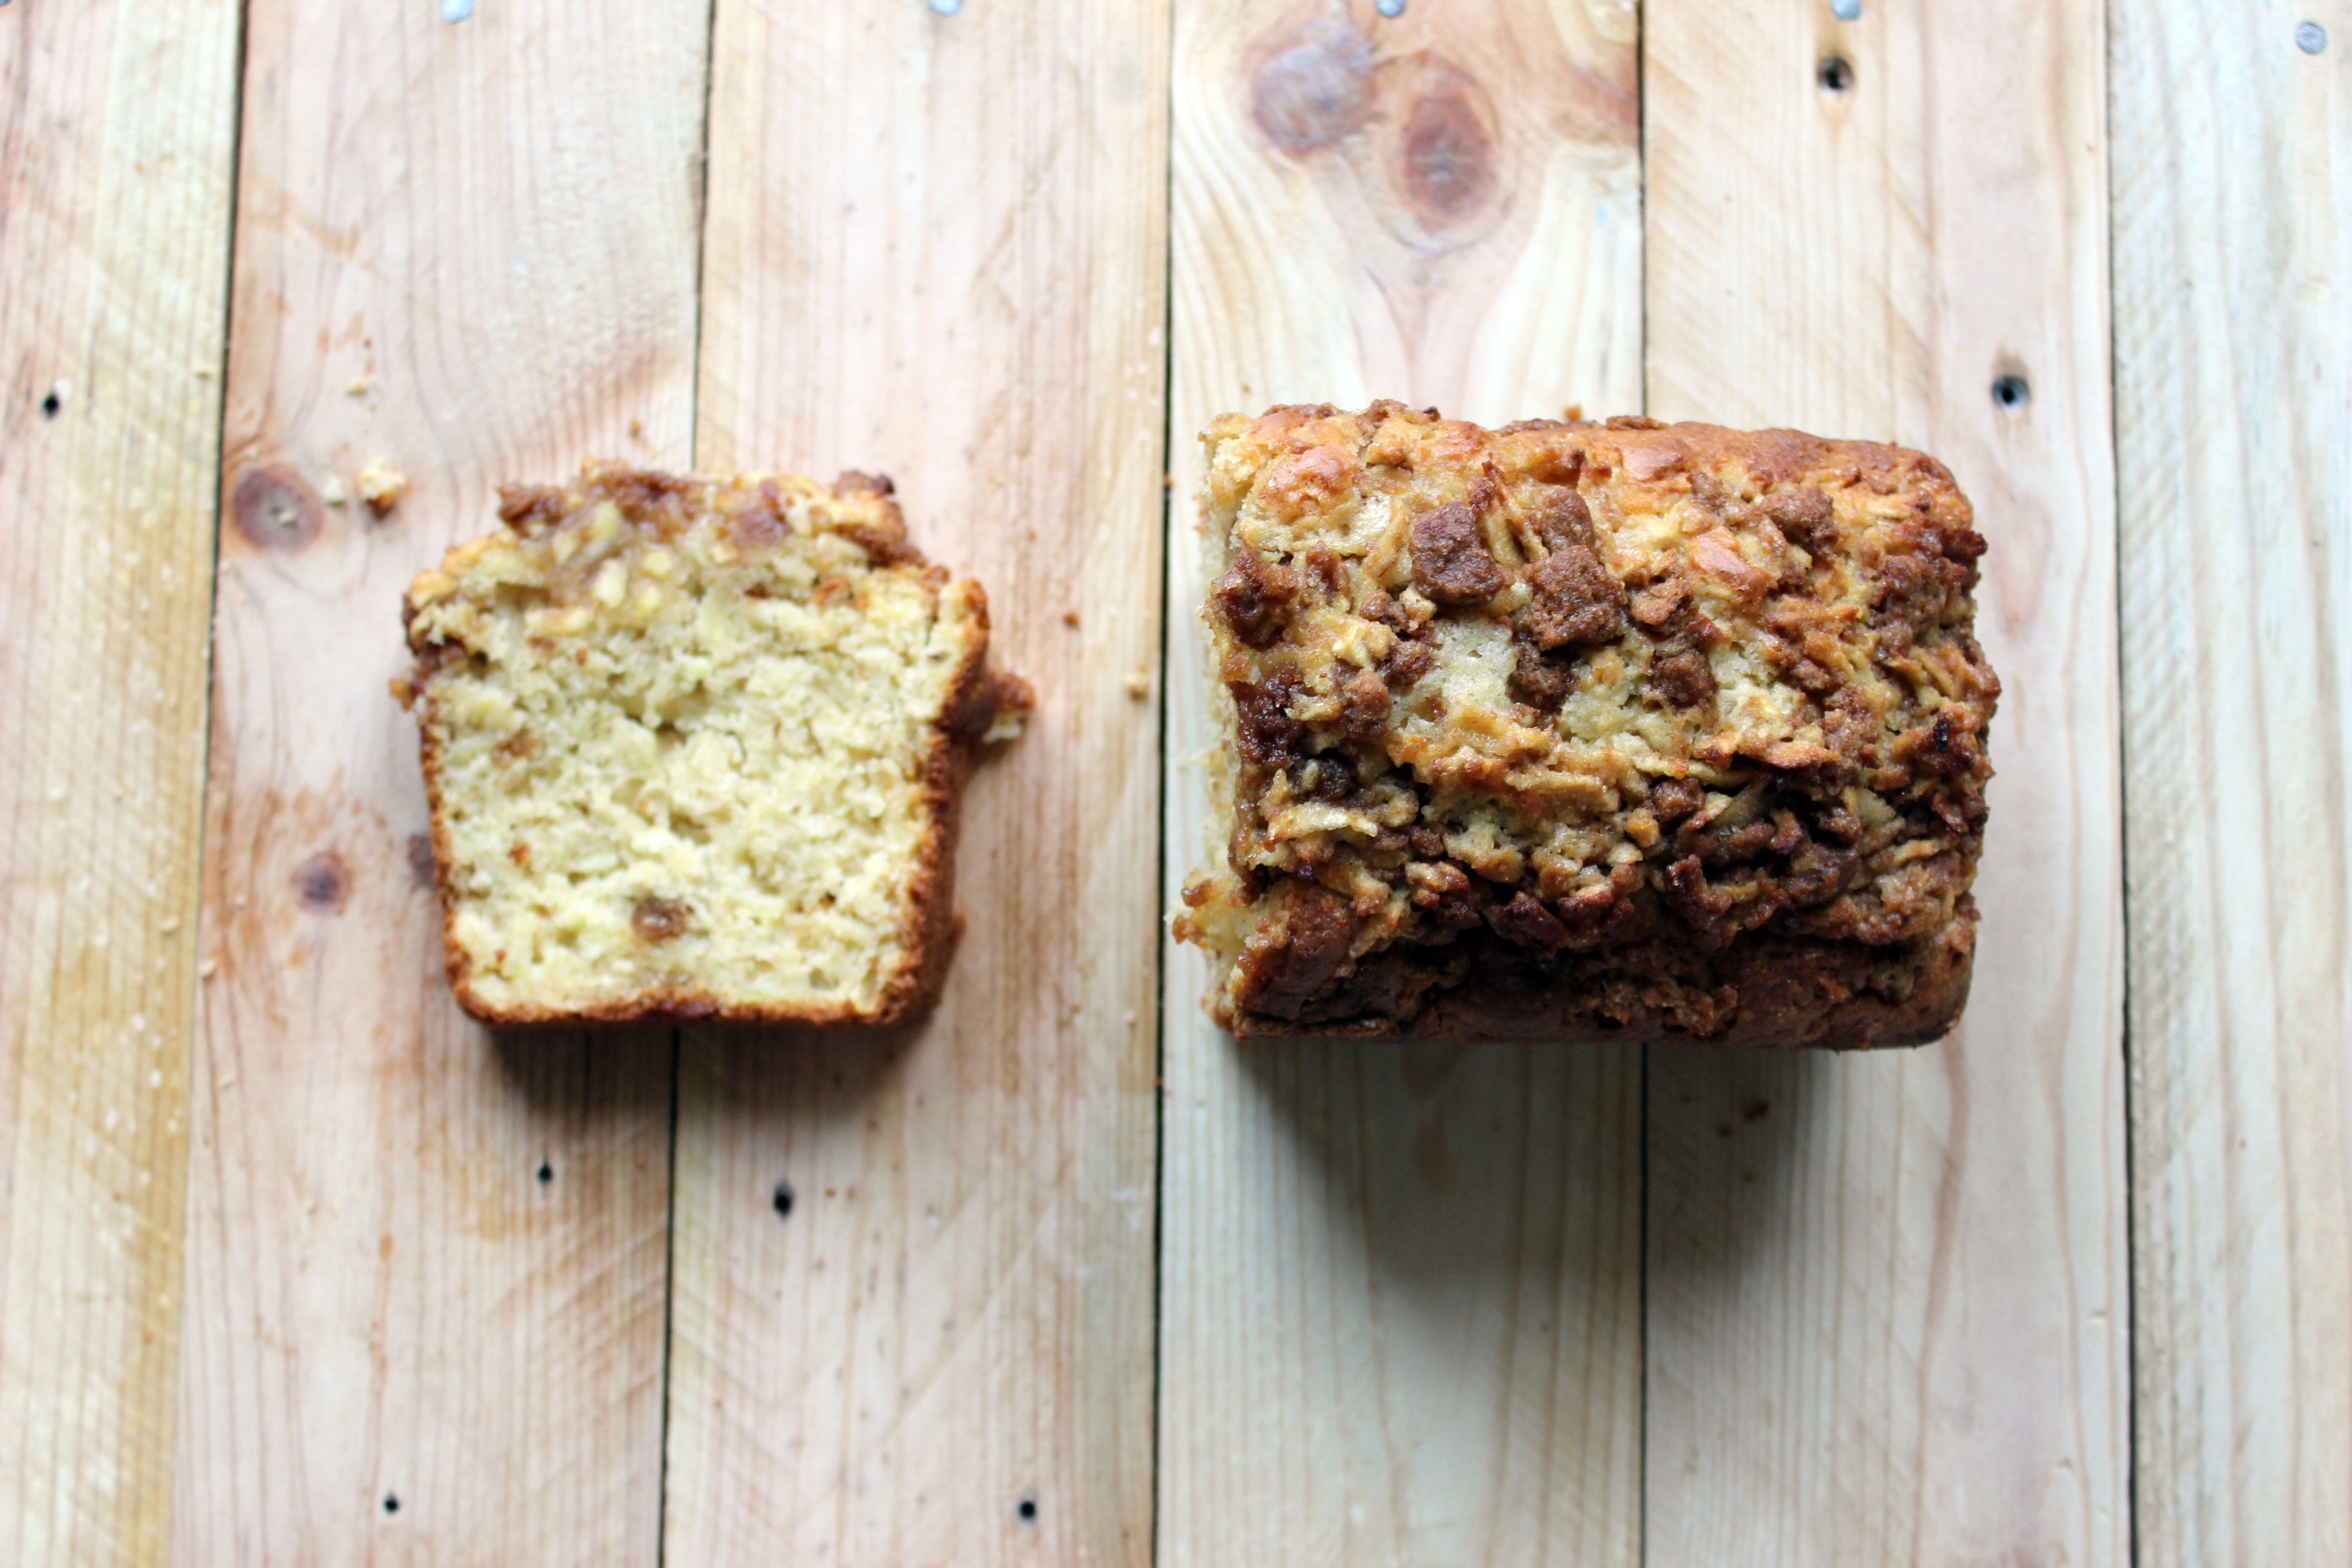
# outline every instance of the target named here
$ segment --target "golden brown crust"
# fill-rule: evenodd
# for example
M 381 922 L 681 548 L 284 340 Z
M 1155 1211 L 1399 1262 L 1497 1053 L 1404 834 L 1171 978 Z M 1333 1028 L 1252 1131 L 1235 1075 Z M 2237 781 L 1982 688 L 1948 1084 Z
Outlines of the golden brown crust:
M 1229 733 L 1219 759 L 1226 865 L 1192 881 L 1177 931 L 1224 961 L 1211 1012 L 1235 1034 L 1677 1039 L 1837 1046 L 1918 1043 L 1948 1029 L 1965 998 L 1976 915 L 1969 896 L 1984 825 L 1985 739 L 2000 688 L 1973 637 L 1971 595 L 1984 542 L 1950 474 L 1930 458 L 1891 446 L 1632 418 L 1528 422 L 1496 431 L 1381 403 L 1361 414 L 1303 405 L 1213 425 L 1205 508 L 1218 560 L 1206 609 Z
M 1845 1049 L 1922 1045 L 1944 1037 L 1958 1019 L 1969 995 L 1978 914 L 1972 899 L 1964 897 L 1948 927 L 1894 963 L 1864 944 L 1761 939 L 1694 964 L 1694 954 L 1615 954 L 1545 968 L 1506 944 L 1485 939 L 1463 956 L 1461 973 L 1441 979 L 1422 1008 L 1404 1019 L 1366 1016 L 1327 1022 L 1296 1022 L 1212 1005 L 1218 1025 L 1241 1037 L 1419 1038 L 1496 1042 L 1622 1040 L 1652 1043 L 1701 1043 L 1738 1048 L 1802 1047 Z M 1696 983 L 1662 982 L 1685 967 Z
M 583 1008 L 493 1005 L 472 984 L 470 958 L 457 933 L 457 909 L 447 889 L 452 849 L 442 788 L 441 736 L 433 723 L 420 724 L 420 753 L 428 802 L 436 890 L 441 900 L 444 957 L 453 994 L 466 1013 L 493 1027 L 532 1027 L 611 1024 L 653 1019 L 747 1025 L 887 1027 L 913 1021 L 937 1005 L 962 926 L 952 902 L 963 784 L 1001 717 L 1031 710 L 1034 696 L 1020 677 L 992 672 L 987 662 L 989 623 L 985 595 L 975 583 L 966 585 L 976 635 L 950 679 L 949 696 L 931 729 L 923 771 L 927 825 L 915 855 L 902 937 L 904 960 L 873 1007 L 751 1005 L 687 986 L 649 986 L 620 1001 Z M 793 480 L 837 508 L 830 529 L 859 545 L 877 568 L 915 568 L 938 590 L 950 581 L 908 539 L 889 479 L 848 471 L 828 493 Z M 686 528 L 692 505 L 711 503 L 707 482 L 610 463 L 585 464 L 583 480 L 592 496 L 622 496 L 630 519 L 660 538 Z M 756 551 L 790 532 L 774 485 L 752 481 L 718 481 L 718 503 L 732 510 L 734 536 L 743 548 Z M 501 489 L 500 520 L 518 532 L 553 528 L 579 509 L 579 496 L 551 487 L 509 486 Z M 437 574 L 427 573 L 404 602 L 403 619 L 416 663 L 394 687 L 395 698 L 414 707 L 436 669 L 464 650 L 425 638 L 415 626 L 419 600 Z M 452 550 L 438 574 L 455 575 L 473 545 Z
M 996 715 L 999 686 L 985 666 L 985 636 L 960 667 L 951 695 L 933 732 L 924 774 L 930 822 L 917 856 L 905 942 L 908 959 L 870 1016 L 841 1020 L 880 1026 L 898 1024 L 929 1011 L 939 999 L 961 928 L 953 908 L 955 864 L 963 787 L 971 766 Z M 977 606 L 982 630 L 988 630 L 984 597 Z

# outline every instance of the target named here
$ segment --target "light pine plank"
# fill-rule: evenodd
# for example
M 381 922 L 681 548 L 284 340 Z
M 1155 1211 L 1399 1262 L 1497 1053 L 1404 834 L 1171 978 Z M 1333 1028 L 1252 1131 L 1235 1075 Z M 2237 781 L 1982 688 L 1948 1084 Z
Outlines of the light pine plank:
M 2352 323 L 2342 291 L 2352 260 L 2352 15 L 2343 3 L 2210 7 L 2154 0 L 2111 5 L 2116 371 L 2131 932 L 2137 1528 L 2142 1563 L 2281 1565 L 2352 1561 L 2352 982 L 2345 779 L 2352 744 Z M 2297 45 L 2304 22 L 2325 27 L 2320 53 Z
M 1646 1508 L 1652 1563 L 2122 1563 L 2129 1552 L 2115 574 L 2106 320 L 2104 42 L 2096 9 L 2013 0 L 1907 5 L 1868 0 L 1853 24 L 1823 6 L 1657 0 L 1645 8 L 1650 413 L 1902 441 L 1944 458 L 1972 498 L 1989 540 L 1978 626 L 2007 689 L 1990 747 L 1995 763 L 1974 995 L 1960 1032 L 1942 1046 L 1873 1058 L 1727 1057 L 1696 1047 L 1654 1052 L 1649 1110 Z M 2031 396 L 2006 408 L 1990 392 L 1999 375 L 2023 377 Z M 1852 68 L 1843 92 L 1820 84 L 1829 58 Z
M 1203 1017 L 1206 967 L 1193 949 L 1166 955 L 1160 1562 L 1179 1568 L 1230 1564 L 1629 1563 L 1640 1553 L 1640 1061 L 1633 1050 L 1362 1047 L 1290 1042 L 1238 1047 Z M 1635 18 L 1631 4 L 1417 2 L 1393 21 L 1363 5 L 1178 3 L 1176 38 L 1173 212 L 1174 321 L 1167 899 L 1210 853 L 1201 755 L 1208 744 L 1196 433 L 1215 415 L 1296 400 L 1360 405 L 1386 395 L 1486 422 L 1633 406 L 1639 396 L 1641 253 Z
M 891 473 L 919 545 L 990 591 L 998 665 L 1027 675 L 1040 696 L 1027 735 L 982 765 L 965 799 L 957 904 L 970 920 L 942 1005 L 925 1026 L 891 1035 L 688 1036 L 680 1085 L 666 1560 L 671 1563 L 1143 1563 L 1150 1533 L 1155 857 L 1165 252 L 1165 13 L 1161 6 L 976 1 L 944 17 L 914 0 L 852 7 L 810 0 L 722 0 L 717 9 L 698 458 L 704 467 Z
M 236 107 L 235 4 L 27 4 L 0 10 L 0 1563 L 47 1564 L 153 1562 L 168 1531 L 201 816 L 205 661 Z
M 690 444 L 698 174 L 708 35 L 700 0 L 620 4 L 489 3 L 454 25 L 431 5 L 257 0 L 247 28 L 204 893 L 206 985 L 198 1040 L 174 1549 L 182 1564 L 653 1564 L 658 1549 L 665 1230 L 674 1054 L 670 1033 L 489 1037 L 457 1014 L 443 980 L 436 902 L 415 859 L 426 822 L 413 726 L 385 690 L 405 660 L 398 612 L 404 584 L 456 541 L 493 529 L 496 480 L 563 476 L 589 451 L 682 464 Z M 328 499 L 377 459 L 404 472 L 410 488 L 387 516 Z

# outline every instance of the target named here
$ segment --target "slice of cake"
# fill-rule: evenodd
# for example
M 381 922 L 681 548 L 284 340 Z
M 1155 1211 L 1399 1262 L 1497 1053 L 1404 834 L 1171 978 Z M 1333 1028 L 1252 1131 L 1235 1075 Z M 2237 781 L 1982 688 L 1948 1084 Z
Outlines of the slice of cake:
M 494 1023 L 614 1020 L 650 1016 L 810 1023 L 891 1024 L 936 1000 L 957 932 L 951 896 L 958 804 L 968 761 L 983 740 L 1016 728 L 1026 689 L 985 668 L 989 625 L 983 589 L 928 564 L 909 542 L 888 481 L 847 473 L 830 489 L 797 477 L 685 478 L 593 462 L 572 486 L 501 490 L 502 531 L 459 547 L 411 586 L 404 615 L 415 666 L 402 689 L 420 726 L 452 989 L 468 1012 Z
M 1307 406 L 1219 419 L 1207 433 L 1205 521 L 1214 561 L 1208 605 L 1220 734 L 1213 772 L 1220 864 L 1191 879 L 1177 931 L 1216 963 L 1212 1014 L 1234 1034 L 1655 1040 L 1853 1047 L 1926 1042 L 1948 1030 L 1966 999 L 1977 913 L 1969 894 L 1985 825 L 1986 735 L 2000 688 L 1971 632 L 1980 537 L 1952 477 L 1933 458 L 1891 447 L 1637 419 L 1526 423 L 1493 432 L 1384 402 L 1360 415 Z

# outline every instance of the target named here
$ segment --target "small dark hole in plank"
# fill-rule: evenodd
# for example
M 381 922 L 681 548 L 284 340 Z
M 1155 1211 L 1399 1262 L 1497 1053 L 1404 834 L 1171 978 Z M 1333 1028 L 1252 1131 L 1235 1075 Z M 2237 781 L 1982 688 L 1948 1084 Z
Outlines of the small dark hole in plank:
M 550 1163 L 542 1161 L 536 1173 L 536 1180 L 542 1185 L 552 1184 L 553 1173 Z
M 1851 90 L 1854 82 L 1854 70 L 1852 63 L 1841 56 L 1832 56 L 1820 62 L 1817 79 L 1822 89 L 1830 93 L 1842 95 Z
M 788 1217 L 792 1211 L 794 1202 L 794 1192 L 788 1183 L 780 1182 L 774 1189 L 772 1196 L 772 1207 L 779 1217 Z
M 58 416 L 62 410 L 62 400 L 58 393 L 52 389 L 43 399 L 40 407 L 43 416 L 47 419 L 54 419 Z
M 400 1507 L 400 1502 L 396 1495 L 387 1493 L 383 1500 L 382 1509 L 387 1515 L 398 1513 Z
M 1034 1523 L 1038 1516 L 1038 1506 L 1034 1497 L 1025 1496 L 1019 1500 L 1016 1510 L 1017 1516 L 1024 1523 Z
M 1991 395 L 1996 404 L 2004 409 L 2013 410 L 2022 407 L 2031 398 L 2031 386 L 2024 377 L 2014 374 L 2005 374 L 1997 378 L 1992 384 Z

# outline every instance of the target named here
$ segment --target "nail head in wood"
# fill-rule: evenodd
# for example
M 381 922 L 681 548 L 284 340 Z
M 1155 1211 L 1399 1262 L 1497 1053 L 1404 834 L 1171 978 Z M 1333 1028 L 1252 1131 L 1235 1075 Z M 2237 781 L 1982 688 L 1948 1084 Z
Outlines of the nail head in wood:
M 2298 47 L 2306 54 L 2316 55 L 2324 52 L 2327 44 L 2327 35 L 2325 26 L 2314 21 L 2306 20 L 2298 25 L 2294 33 L 2294 40 Z

